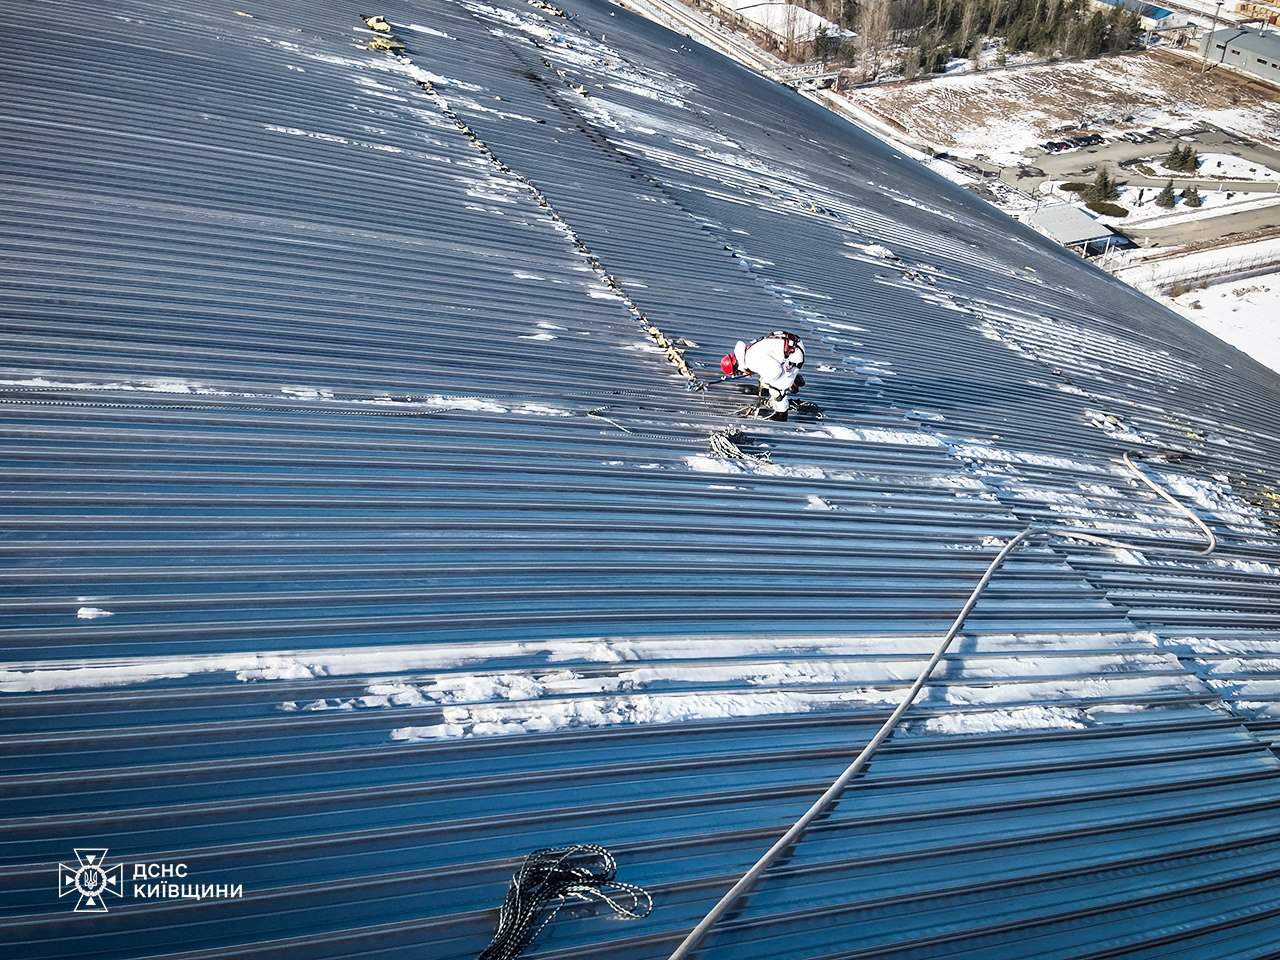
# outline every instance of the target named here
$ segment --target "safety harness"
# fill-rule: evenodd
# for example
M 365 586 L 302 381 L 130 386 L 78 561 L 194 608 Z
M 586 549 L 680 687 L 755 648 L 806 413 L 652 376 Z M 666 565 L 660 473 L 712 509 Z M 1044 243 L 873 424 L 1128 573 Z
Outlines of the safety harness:
M 788 358 L 796 352 L 801 352 L 801 359 L 793 365 L 798 366 L 803 365 L 803 354 L 801 342 L 797 336 L 785 331 L 774 331 L 752 342 L 747 347 L 743 354 L 753 346 L 770 339 L 779 338 L 783 341 L 783 355 L 784 361 L 790 362 Z
M 803 366 L 804 358 L 802 343 L 798 337 L 786 331 L 774 331 L 747 344 L 743 350 L 743 361 L 740 365 L 740 373 L 751 375 L 756 373 L 746 366 L 745 359 L 751 348 L 770 339 L 781 339 L 783 347 L 783 361 L 797 368 Z M 793 362 L 789 359 L 796 353 L 800 353 L 800 360 Z

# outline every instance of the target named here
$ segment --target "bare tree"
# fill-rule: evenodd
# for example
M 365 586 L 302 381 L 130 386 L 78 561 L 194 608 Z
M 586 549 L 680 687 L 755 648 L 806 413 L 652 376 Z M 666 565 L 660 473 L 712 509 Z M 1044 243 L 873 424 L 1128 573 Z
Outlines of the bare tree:
M 862 47 L 863 65 L 863 73 L 869 79 L 873 79 L 880 73 L 882 57 L 890 32 L 890 21 L 889 0 L 862 0 L 859 8 L 858 31 Z
M 961 38 L 965 43 L 971 42 L 977 33 L 977 26 L 980 10 L 977 0 L 965 0 L 962 11 Z
M 799 9 L 796 4 L 787 2 L 785 6 L 784 20 L 785 38 L 785 54 L 787 58 L 792 60 L 796 58 L 798 46 L 796 37 Z

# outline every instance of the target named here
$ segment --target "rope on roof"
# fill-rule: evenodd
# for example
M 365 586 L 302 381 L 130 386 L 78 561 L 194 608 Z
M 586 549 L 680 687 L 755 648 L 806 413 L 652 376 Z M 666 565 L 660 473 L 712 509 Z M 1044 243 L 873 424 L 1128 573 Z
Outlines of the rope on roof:
M 746 435 L 736 427 L 729 427 L 710 434 L 708 441 L 712 454 L 727 460 L 739 460 L 759 465 L 769 463 L 769 453 L 755 454 L 742 449 L 739 443 L 745 439 Z
M 933 655 L 918 675 L 904 698 L 855 758 L 808 809 L 733 885 L 690 932 L 670 956 L 669 960 L 688 960 L 712 927 L 736 906 L 772 864 L 798 842 L 811 823 L 827 813 L 853 779 L 870 761 L 878 748 L 894 731 L 902 717 L 912 705 L 963 626 L 991 579 L 1009 556 L 1026 543 L 1041 537 L 1080 540 L 1117 549 L 1151 551 L 1147 548 L 1071 529 L 1030 526 L 1009 541 L 990 562 L 938 645 Z M 1217 540 L 1212 531 L 1196 514 L 1153 481 L 1135 464 L 1130 453 L 1126 452 L 1122 462 L 1139 480 L 1192 521 L 1205 536 L 1205 546 L 1198 550 L 1185 546 L 1160 547 L 1160 551 L 1205 556 L 1216 550 Z
M 649 893 L 641 887 L 616 880 L 617 864 L 611 853 L 604 847 L 594 844 L 579 844 L 565 847 L 538 849 L 526 856 L 513 876 L 499 914 L 497 926 L 492 941 L 479 956 L 479 960 L 515 960 L 567 903 L 598 901 L 608 905 L 619 918 L 638 919 L 648 916 L 654 906 Z
M 526 176 L 507 165 L 452 107 L 430 80 L 418 79 L 417 83 L 444 115 L 495 168 L 519 182 L 538 204 L 564 232 L 578 252 L 587 262 L 599 281 L 618 297 L 628 310 L 642 325 L 645 332 L 664 353 L 667 359 L 687 381 L 695 385 L 700 381 L 688 364 L 681 349 L 650 319 L 618 280 L 606 269 L 601 261 L 540 188 Z M 408 66 L 416 66 L 410 58 L 402 53 L 393 53 L 397 60 Z

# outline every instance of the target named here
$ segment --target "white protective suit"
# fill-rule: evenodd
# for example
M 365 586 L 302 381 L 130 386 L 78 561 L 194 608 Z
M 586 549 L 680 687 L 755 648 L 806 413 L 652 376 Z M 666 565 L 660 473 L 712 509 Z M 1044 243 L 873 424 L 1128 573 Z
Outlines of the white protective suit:
M 804 360 L 803 344 L 799 339 L 778 331 L 749 343 L 738 341 L 734 349 L 734 355 L 740 372 L 757 376 L 774 412 L 785 414 L 789 408 L 791 395 Z M 788 339 L 792 348 L 787 351 Z

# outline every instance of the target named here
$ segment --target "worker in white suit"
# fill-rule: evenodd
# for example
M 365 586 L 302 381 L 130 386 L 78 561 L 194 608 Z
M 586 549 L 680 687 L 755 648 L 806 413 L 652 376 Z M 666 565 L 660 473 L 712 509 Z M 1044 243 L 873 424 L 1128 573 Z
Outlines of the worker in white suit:
M 733 352 L 722 359 L 721 368 L 726 376 L 753 375 L 759 378 L 761 399 L 766 401 L 773 420 L 786 421 L 791 398 L 805 383 L 800 371 L 804 361 L 804 347 L 798 337 L 783 331 L 776 331 L 749 343 L 738 341 Z

